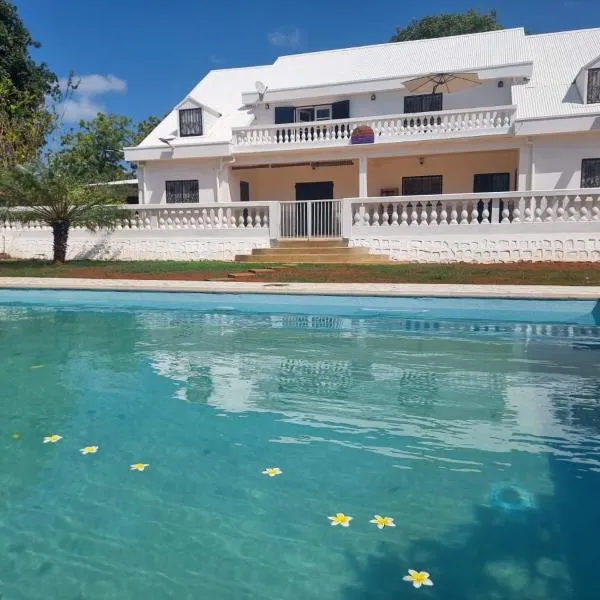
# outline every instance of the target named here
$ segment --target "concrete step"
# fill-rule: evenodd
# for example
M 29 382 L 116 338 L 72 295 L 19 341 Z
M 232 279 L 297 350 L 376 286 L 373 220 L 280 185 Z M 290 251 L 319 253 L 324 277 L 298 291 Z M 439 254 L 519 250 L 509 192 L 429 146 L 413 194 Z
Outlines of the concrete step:
M 357 255 L 368 254 L 368 249 L 361 247 L 352 247 L 352 248 L 343 246 L 337 247 L 331 246 L 285 247 L 275 246 L 277 247 L 269 248 L 253 249 L 253 256 L 275 255 L 276 254 L 282 256 L 286 255 L 305 254 L 317 254 L 321 255 L 328 254 L 340 254 L 344 253 L 350 255 Z
M 258 262 L 267 264 L 284 262 L 288 263 L 293 261 L 294 264 L 356 264 L 380 264 L 389 263 L 389 259 L 380 255 L 375 255 L 363 254 L 357 255 L 344 253 L 332 254 L 306 254 L 298 253 L 292 256 L 288 254 L 282 256 L 277 254 L 256 256 L 243 255 L 239 255 L 235 257 L 236 262 Z
M 272 247 L 281 248 L 290 248 L 329 247 L 347 247 L 347 242 L 340 239 L 313 239 L 309 240 L 303 239 L 277 240 Z

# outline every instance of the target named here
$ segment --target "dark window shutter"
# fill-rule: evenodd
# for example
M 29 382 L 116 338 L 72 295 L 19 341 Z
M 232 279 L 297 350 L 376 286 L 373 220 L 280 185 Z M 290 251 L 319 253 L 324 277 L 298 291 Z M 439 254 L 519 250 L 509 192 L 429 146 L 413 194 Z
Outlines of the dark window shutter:
M 343 100 L 332 104 L 332 119 L 346 119 L 350 118 L 350 100 Z
M 294 107 L 275 107 L 275 124 L 289 123 L 293 123 L 294 121 L 295 110 Z

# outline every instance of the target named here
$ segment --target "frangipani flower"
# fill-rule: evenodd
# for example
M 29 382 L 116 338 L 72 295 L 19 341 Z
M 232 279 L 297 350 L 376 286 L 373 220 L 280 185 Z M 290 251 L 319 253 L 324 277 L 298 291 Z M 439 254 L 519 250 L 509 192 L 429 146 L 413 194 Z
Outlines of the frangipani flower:
M 93 454 L 97 453 L 97 452 L 99 448 L 98 446 L 88 446 L 80 449 L 80 453 L 83 455 Z
M 266 468 L 262 473 L 270 477 L 274 477 L 278 475 L 282 474 L 282 470 L 280 468 L 276 467 L 271 467 L 273 468 Z
M 55 434 L 52 435 L 44 437 L 43 442 L 44 444 L 51 443 L 56 443 L 62 439 L 63 439 L 62 436 Z
M 343 527 L 349 527 L 350 521 L 354 518 L 343 513 L 338 513 L 334 516 L 330 516 L 327 518 L 331 521 L 331 525 L 334 526 L 340 525 Z
M 408 571 L 409 575 L 403 577 L 403 581 L 412 582 L 413 586 L 418 589 L 422 586 L 432 586 L 434 585 L 430 578 L 430 574 L 424 571 L 420 572 L 410 569 Z
M 396 527 L 395 523 L 393 518 L 389 517 L 385 517 L 380 515 L 374 515 L 374 518 L 369 522 L 377 525 L 377 529 L 383 529 L 386 527 Z
M 148 464 L 140 463 L 136 463 L 131 465 L 130 466 L 130 470 L 133 471 L 144 471 L 147 467 L 151 466 Z

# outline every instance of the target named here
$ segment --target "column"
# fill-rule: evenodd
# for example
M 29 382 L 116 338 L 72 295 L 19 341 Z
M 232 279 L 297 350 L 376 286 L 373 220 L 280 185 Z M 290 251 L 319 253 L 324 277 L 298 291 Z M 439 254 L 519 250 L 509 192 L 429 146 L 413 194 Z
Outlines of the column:
M 359 197 L 363 198 L 368 196 L 368 176 L 367 171 L 368 159 L 364 155 L 359 158 Z

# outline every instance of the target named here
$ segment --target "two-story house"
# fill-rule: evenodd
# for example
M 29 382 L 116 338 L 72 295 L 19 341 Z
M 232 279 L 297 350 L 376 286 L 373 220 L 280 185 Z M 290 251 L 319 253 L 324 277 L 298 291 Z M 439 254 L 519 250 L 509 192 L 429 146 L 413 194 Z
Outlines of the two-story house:
M 529 36 L 521 28 L 477 34 L 284 56 L 271 65 L 211 71 L 169 114 L 139 146 L 126 149 L 126 159 L 138 163 L 140 203 L 224 202 L 254 200 L 288 201 L 339 198 L 600 187 L 600 28 Z

